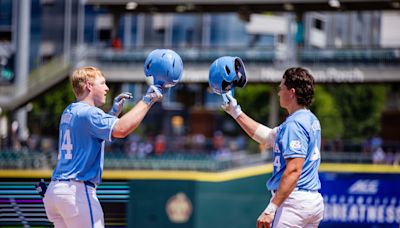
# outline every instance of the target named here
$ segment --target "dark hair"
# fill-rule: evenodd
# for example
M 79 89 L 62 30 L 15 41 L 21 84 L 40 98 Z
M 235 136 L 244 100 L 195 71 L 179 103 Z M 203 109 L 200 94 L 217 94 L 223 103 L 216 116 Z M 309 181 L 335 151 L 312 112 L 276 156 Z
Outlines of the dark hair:
M 299 67 L 293 67 L 295 68 L 290 68 L 286 70 L 283 76 L 285 86 L 289 89 L 290 89 L 294 88 L 297 99 L 297 103 L 300 105 L 303 105 L 307 107 L 311 105 L 313 100 L 314 92 L 314 86 L 315 82 L 313 76 L 306 69 Z

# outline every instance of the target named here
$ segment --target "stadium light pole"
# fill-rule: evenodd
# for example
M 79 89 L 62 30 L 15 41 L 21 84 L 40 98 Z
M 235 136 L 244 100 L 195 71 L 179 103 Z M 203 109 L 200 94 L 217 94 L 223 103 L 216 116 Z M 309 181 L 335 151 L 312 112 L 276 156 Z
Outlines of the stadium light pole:
M 77 42 L 78 46 L 82 46 L 84 43 L 84 37 L 85 25 L 84 27 L 85 19 L 85 0 L 79 0 L 78 11 L 78 18 L 77 23 L 78 21 L 77 28 Z
M 64 54 L 66 58 L 65 61 L 69 62 L 71 55 L 70 57 L 71 51 L 70 53 L 71 43 L 71 16 L 72 4 L 71 0 L 66 0 L 65 2 L 64 21 Z
M 30 47 L 29 43 L 30 39 L 30 28 L 31 6 L 31 0 L 21 0 L 12 2 L 18 4 L 17 36 L 16 55 L 16 65 L 15 69 L 16 73 L 16 92 L 15 96 L 24 96 L 27 91 L 29 71 L 29 57 Z M 16 119 L 19 125 L 19 133 L 18 135 L 19 139 L 26 140 L 28 136 L 27 123 L 27 112 L 24 106 L 16 111 Z

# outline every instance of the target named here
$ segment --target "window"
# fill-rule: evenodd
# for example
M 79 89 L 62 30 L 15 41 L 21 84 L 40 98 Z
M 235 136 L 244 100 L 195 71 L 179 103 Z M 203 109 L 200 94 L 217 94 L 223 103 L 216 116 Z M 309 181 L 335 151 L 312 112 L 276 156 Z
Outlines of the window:
M 324 24 L 325 23 L 321 20 L 317 18 L 314 19 L 313 27 L 319 30 L 323 30 Z

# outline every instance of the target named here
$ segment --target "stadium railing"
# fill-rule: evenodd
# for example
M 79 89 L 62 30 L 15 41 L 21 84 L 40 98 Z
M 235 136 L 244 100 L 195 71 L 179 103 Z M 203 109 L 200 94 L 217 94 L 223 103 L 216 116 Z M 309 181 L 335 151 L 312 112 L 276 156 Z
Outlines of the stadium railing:
M 231 48 L 227 47 L 209 48 L 202 48 L 173 48 L 181 57 L 184 62 L 206 62 L 208 63 L 222 56 L 240 56 L 244 61 L 261 62 L 268 62 L 272 63 L 275 59 L 277 50 L 271 47 L 243 48 Z M 105 47 L 101 48 L 95 47 L 88 47 L 87 52 L 87 58 L 92 59 L 104 63 L 123 63 L 136 62 L 143 63 L 149 53 L 156 48 L 151 47 L 132 49 L 116 49 Z
M 207 171 L 219 171 L 236 168 L 272 162 L 272 156 L 270 152 L 250 154 L 244 152 L 238 152 L 223 156 L 218 156 L 211 154 L 176 153 L 168 152 L 160 156 L 134 157 L 130 156 L 121 152 L 114 152 L 106 153 L 104 165 L 105 169 L 122 170 L 132 169 L 145 170 L 184 170 Z M 57 154 L 53 152 L 24 151 L 4 150 L 0 152 L 0 169 L 53 169 L 57 160 Z M 372 155 L 367 153 L 353 152 L 324 152 L 321 154 L 322 162 L 329 163 L 347 163 L 372 164 Z
M 304 63 L 372 63 L 380 63 L 384 64 L 399 63 L 400 61 L 400 48 L 329 48 L 321 49 L 303 48 L 299 50 L 299 60 Z

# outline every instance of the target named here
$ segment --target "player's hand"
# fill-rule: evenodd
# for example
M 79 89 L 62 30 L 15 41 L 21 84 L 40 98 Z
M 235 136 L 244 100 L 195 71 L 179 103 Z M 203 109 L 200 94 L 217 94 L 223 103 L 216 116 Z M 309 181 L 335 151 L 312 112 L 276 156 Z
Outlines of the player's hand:
M 154 85 L 151 85 L 148 89 L 146 95 L 144 95 L 142 99 L 143 101 L 144 102 L 149 105 L 153 105 L 156 102 L 160 101 L 163 97 L 162 92 L 162 88 L 158 86 Z
M 113 105 L 109 113 L 110 114 L 116 116 L 120 116 L 118 115 L 122 112 L 123 106 L 123 105 L 126 99 L 131 99 L 133 97 L 131 93 L 129 92 L 124 92 L 115 97 L 114 100 Z
M 221 108 L 235 119 L 239 116 L 242 112 L 240 105 L 237 104 L 237 100 L 232 96 L 232 92 L 230 91 L 227 93 L 222 95 L 224 102 L 223 106 L 222 104 L 221 107 Z
M 256 228 L 270 228 L 275 215 L 275 213 L 267 214 L 264 212 L 263 211 L 257 219 Z

